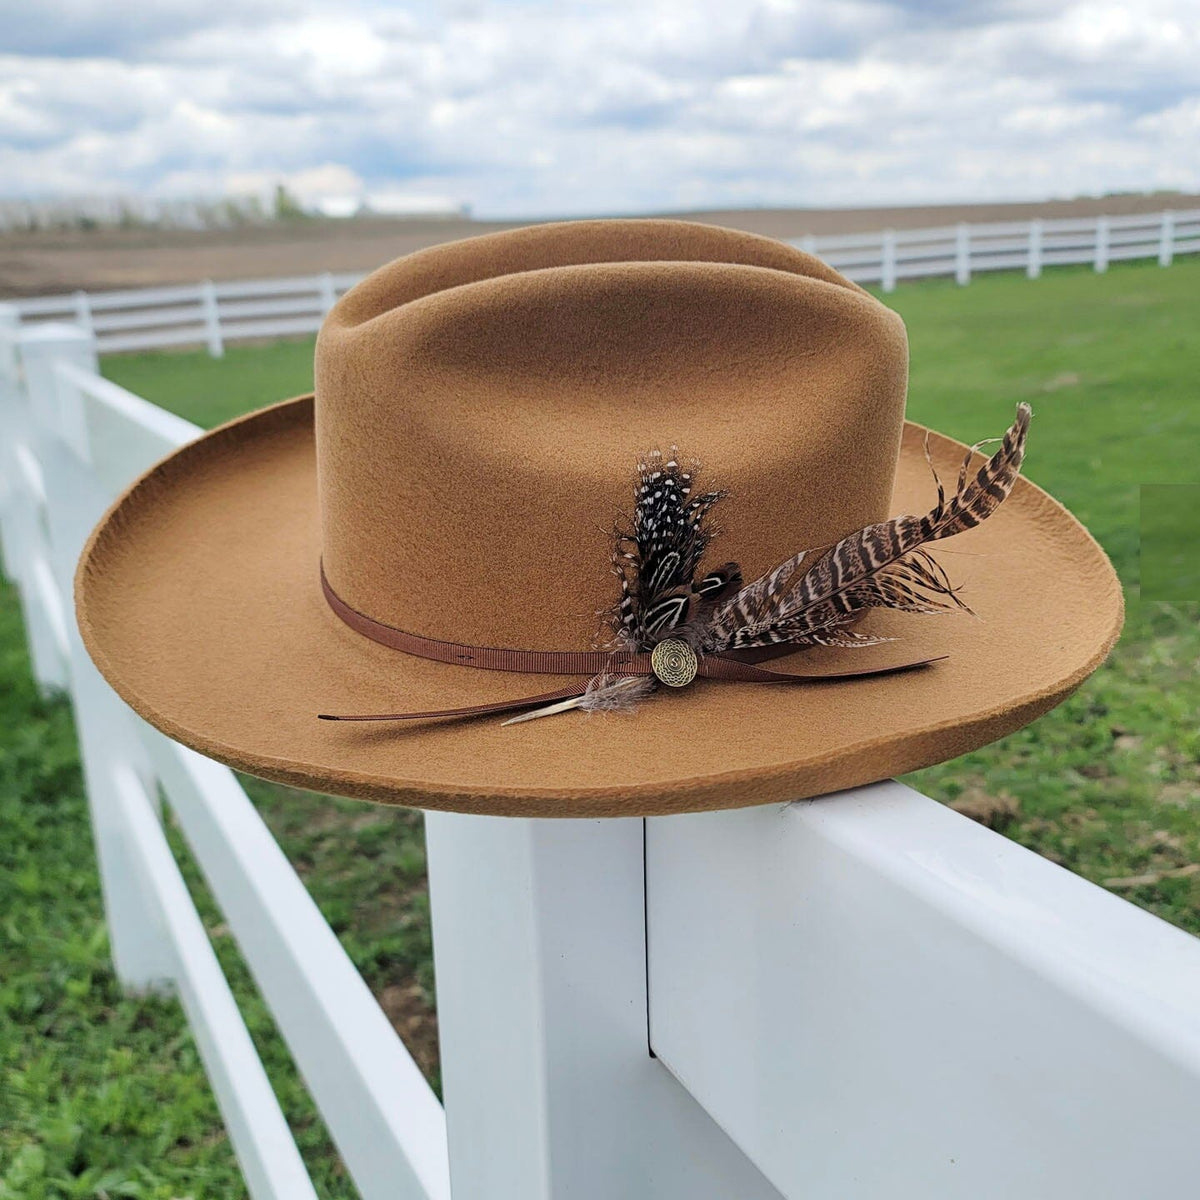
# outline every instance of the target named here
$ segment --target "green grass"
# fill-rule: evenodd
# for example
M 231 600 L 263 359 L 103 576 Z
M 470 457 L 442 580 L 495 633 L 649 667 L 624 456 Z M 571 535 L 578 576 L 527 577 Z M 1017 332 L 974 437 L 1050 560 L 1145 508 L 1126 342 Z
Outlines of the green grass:
M 247 1195 L 182 1012 L 172 999 L 124 997 L 112 974 L 91 837 L 69 703 L 39 698 L 30 677 L 17 598 L 11 586 L 0 584 L 0 823 L 0 914 L 0 1200 L 125 1197 L 149 1200 Z M 432 1013 L 432 968 L 420 818 L 414 813 L 301 795 L 257 781 L 247 781 L 251 794 L 357 966 L 436 1084 L 436 1036 Z M 167 832 L 321 1197 L 351 1197 L 353 1188 L 228 931 L 176 829 Z
M 11 586 L 0 583 L 0 917 L 0 1200 L 125 1197 L 158 1200 L 247 1196 L 182 1011 L 170 998 L 124 997 L 113 976 L 70 707 L 64 699 L 40 699 L 30 676 L 17 598 Z M 251 794 L 355 963 L 436 1083 L 436 1033 L 432 1015 L 432 968 L 420 819 L 418 814 L 302 795 L 258 781 L 247 781 Z M 242 960 L 176 829 L 167 832 L 321 1197 L 352 1197 L 354 1190 Z
M 228 346 L 224 358 L 214 359 L 204 351 L 133 354 L 106 358 L 101 365 L 105 375 L 137 394 L 146 397 L 204 427 L 212 427 L 252 409 L 312 390 L 314 339 L 257 346 Z
M 1200 394 L 1200 260 L 1189 259 L 1166 271 L 1153 265 L 1122 266 L 1098 277 L 1088 271 L 1053 270 L 1034 283 L 1013 275 L 981 280 L 962 290 L 940 282 L 899 289 L 890 300 L 909 325 L 912 355 L 910 415 L 969 442 L 1003 428 L 1017 400 L 1030 400 L 1035 413 L 1026 472 L 1075 512 L 1106 547 L 1126 587 L 1127 623 L 1113 658 L 1076 695 L 1040 721 L 997 744 L 914 776 L 912 782 L 930 795 L 983 811 L 1009 836 L 1196 934 L 1200 929 L 1200 823 L 1200 604 L 1143 601 L 1139 584 L 1139 485 L 1200 482 Z
M 1121 267 L 1101 276 L 1059 269 L 1032 283 L 1016 276 L 985 277 L 965 289 L 938 282 L 904 286 L 888 299 L 908 321 L 913 351 L 910 415 L 968 441 L 1003 429 L 1017 400 L 1030 399 L 1036 414 L 1027 471 L 1081 516 L 1106 546 L 1127 586 L 1129 622 L 1111 662 L 1059 709 L 1011 738 L 912 778 L 924 792 L 972 810 L 1009 836 L 1195 933 L 1200 928 L 1200 852 L 1200 608 L 1195 604 L 1142 602 L 1138 592 L 1138 486 L 1200 482 L 1193 456 L 1200 441 L 1200 259 L 1170 268 Z M 183 1017 L 173 1001 L 123 997 L 112 976 L 69 707 L 39 699 L 30 680 L 15 596 L 0 585 L 0 914 L 0 1200 L 70 1197 L 242 1197 L 245 1193 Z M 247 780 L 252 797 L 365 977 L 436 1080 L 430 948 L 419 819 L 413 814 L 303 795 Z M 103 366 L 109 377 L 205 426 L 311 387 L 311 342 L 231 349 L 224 361 L 193 353 L 110 357 Z M 240 958 L 176 831 L 169 833 L 322 1197 L 351 1196 L 351 1187 Z
M 1144 599 L 1200 601 L 1200 484 L 1144 484 L 1140 490 L 1140 556 L 1141 593 Z

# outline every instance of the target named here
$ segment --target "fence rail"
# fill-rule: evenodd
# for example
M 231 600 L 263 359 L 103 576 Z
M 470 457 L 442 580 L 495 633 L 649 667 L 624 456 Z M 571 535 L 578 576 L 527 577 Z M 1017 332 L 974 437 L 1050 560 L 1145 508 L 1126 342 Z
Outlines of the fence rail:
M 199 431 L 98 376 L 93 339 L 75 326 L 22 326 L 0 304 L 0 543 L 5 573 L 18 587 L 38 684 L 68 691 L 74 706 L 115 967 L 126 988 L 172 990 L 184 1005 L 253 1200 L 306 1200 L 314 1189 L 165 838 L 156 797 L 162 790 L 363 1200 L 879 1200 L 1065 1200 L 1164 1200 L 1192 1193 L 1200 1165 L 1200 942 L 911 790 L 890 782 L 809 803 L 643 820 L 528 820 L 430 812 L 426 824 L 445 1109 L 433 1094 L 232 773 L 145 726 L 113 693 L 84 653 L 69 599 L 75 558 L 93 522 L 131 477 Z
M 978 273 L 1022 269 L 1029 278 L 1037 278 L 1045 267 L 1082 263 L 1102 272 L 1114 261 L 1151 258 L 1168 267 L 1178 255 L 1200 252 L 1200 209 L 1143 214 L 972 224 L 795 239 L 792 244 L 820 257 L 854 281 L 892 291 L 899 281 L 939 276 L 953 277 L 964 286 Z M 100 354 L 191 345 L 205 345 L 211 355 L 221 357 L 228 342 L 314 334 L 336 299 L 362 277 L 360 273 L 325 273 L 316 276 L 219 282 L 205 281 L 192 285 L 43 296 L 13 302 L 23 321 L 70 320 L 94 336 Z
M 0 311 L 0 526 L 5 572 L 18 585 L 37 678 L 42 687 L 72 692 L 115 962 L 122 983 L 135 990 L 169 988 L 182 1001 L 254 1200 L 303 1200 L 316 1194 L 167 843 L 154 799 L 160 786 L 364 1200 L 448 1200 L 450 1187 L 443 1109 L 232 772 L 173 742 L 133 716 L 100 677 L 82 647 L 70 603 L 74 561 L 90 527 L 130 479 L 200 430 L 98 376 L 92 340 L 81 330 L 51 325 L 20 329 Z
M 954 813 L 895 782 L 776 812 L 764 810 L 648 822 L 647 876 L 673 884 L 649 889 L 648 922 L 653 946 L 650 1028 L 656 1052 L 785 1196 L 835 1196 L 840 1200 L 945 1196 L 998 1200 L 1032 1197 L 1167 1197 L 1166 1179 L 1185 1177 L 1196 1161 L 1195 1122 L 1200 1116 L 1200 949 L 1196 939 L 1003 839 L 982 839 Z M 766 1045 L 760 1029 L 790 1030 L 788 1036 Z M 753 995 L 755 1021 L 742 1019 L 748 989 Z M 819 1090 L 795 1087 L 801 1077 L 826 1081 Z

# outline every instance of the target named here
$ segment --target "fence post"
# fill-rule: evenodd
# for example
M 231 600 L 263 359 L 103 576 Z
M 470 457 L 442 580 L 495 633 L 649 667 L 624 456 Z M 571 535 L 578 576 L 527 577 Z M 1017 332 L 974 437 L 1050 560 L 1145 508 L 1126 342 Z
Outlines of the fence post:
M 41 587 L 26 608 L 32 645 L 38 621 L 55 618 L 58 625 L 60 687 L 70 685 L 115 970 L 124 985 L 137 991 L 162 987 L 175 967 L 170 945 L 152 907 L 147 904 L 125 842 L 125 826 L 115 785 L 119 765 L 150 775 L 137 737 L 136 719 L 102 679 L 85 652 L 73 617 L 72 594 L 74 568 L 81 546 L 109 500 L 89 470 L 90 450 L 83 401 L 76 386 L 62 374 L 62 367 L 96 371 L 95 341 L 86 331 L 70 325 L 46 324 L 22 329 L 18 343 L 27 399 L 25 410 L 29 453 L 43 479 L 36 568 Z
M 220 325 L 219 306 L 215 285 L 209 278 L 201 283 L 201 301 L 203 309 L 208 349 L 210 356 L 220 359 L 224 354 L 224 349 Z
M 0 318 L 0 443 L 0 530 L 3 536 L 5 573 L 17 585 L 34 681 L 44 695 L 65 689 L 68 683 L 66 626 L 62 606 L 53 578 L 46 486 L 36 449 L 37 437 L 34 416 L 22 385 L 21 340 L 30 332 L 21 330 L 12 306 L 4 306 L 5 312 Z
M 1166 209 L 1161 215 L 1160 234 L 1158 254 L 1158 264 L 1164 267 L 1172 264 L 1174 251 L 1174 212 Z
M 91 336 L 94 335 L 94 325 L 90 299 L 86 291 L 78 290 L 74 293 L 74 304 L 77 323 Z
M 1108 269 L 1109 253 L 1109 227 L 1108 218 L 1104 216 L 1099 216 L 1096 221 L 1094 270 L 1098 273 L 1104 272 Z
M 1043 223 L 1041 219 L 1032 219 L 1029 226 L 1028 256 L 1026 273 L 1028 279 L 1035 279 L 1040 277 L 1042 266 L 1042 243 Z
M 89 458 L 84 417 L 79 397 L 74 391 L 61 385 L 57 375 L 57 366 L 71 364 L 93 373 L 99 371 L 95 339 L 89 332 L 76 326 L 56 322 L 27 327 L 20 333 L 19 346 L 30 407 L 35 423 L 44 433 L 64 439 L 82 460 Z
M 326 270 L 318 278 L 318 288 L 321 300 L 322 312 L 327 315 L 336 302 L 337 296 L 332 273 Z
M 17 485 L 18 472 L 13 457 L 17 433 L 18 408 L 17 387 L 17 340 L 20 321 L 19 311 L 14 304 L 0 302 L 0 574 L 17 584 L 23 556 L 19 548 L 23 499 Z
M 778 1194 L 650 1051 L 648 1037 L 645 920 L 644 822 L 638 819 L 538 820 L 430 812 L 425 817 L 439 1025 L 452 1193 L 460 1199 L 593 1200 L 649 1196 L 660 1200 L 781 1200 Z
M 970 263 L 970 226 L 966 223 L 959 223 L 956 229 L 955 252 L 955 280 L 958 285 L 963 286 L 969 284 L 971 276 Z
M 891 229 L 885 229 L 882 234 L 881 255 L 881 284 L 883 292 L 890 292 L 894 290 L 896 285 L 896 238 L 895 231 Z

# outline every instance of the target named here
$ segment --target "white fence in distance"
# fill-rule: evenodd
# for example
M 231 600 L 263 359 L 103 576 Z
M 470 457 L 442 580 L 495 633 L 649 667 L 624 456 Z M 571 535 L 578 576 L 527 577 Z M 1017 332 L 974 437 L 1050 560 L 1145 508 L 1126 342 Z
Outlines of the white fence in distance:
M 338 297 L 360 279 L 362 275 L 325 273 L 316 276 L 232 281 L 90 293 L 84 292 L 33 298 L 12 302 L 24 323 L 68 320 L 94 337 L 97 351 L 108 353 L 204 344 L 214 357 L 222 356 L 227 342 L 310 335 L 315 332 Z
M 154 197 L 128 194 L 58 197 L 0 198 L 0 232 L 51 229 L 82 229 L 100 227 L 151 227 L 196 229 L 219 228 L 263 222 L 269 219 L 267 209 L 257 197 L 233 196 L 216 199 Z
M 445 1110 L 438 1103 L 232 773 L 146 727 L 110 690 L 85 655 L 71 612 L 72 566 L 91 524 L 132 476 L 199 430 L 99 377 L 93 342 L 81 328 L 21 326 L 0 304 L 0 535 L 5 573 L 19 590 L 37 679 L 45 690 L 67 690 L 74 705 L 116 969 L 126 988 L 174 990 L 185 1007 L 253 1200 L 306 1200 L 314 1189 L 164 836 L 156 796 L 161 788 L 364 1200 L 881 1200 L 1170 1200 L 1192 1193 L 1200 1161 L 1200 941 L 901 785 L 888 782 L 807 803 L 644 820 L 527 820 L 430 812 L 426 820 Z
M 1200 252 L 1200 209 L 1157 213 L 951 226 L 796 239 L 792 244 L 818 256 L 856 282 L 879 285 L 886 293 L 902 280 L 944 276 L 966 285 L 975 274 L 1003 270 L 1021 270 L 1036 279 L 1045 267 L 1074 264 L 1105 271 L 1111 262 L 1153 258 L 1165 267 L 1177 256 Z M 308 277 L 251 280 L 46 296 L 13 301 L 23 321 L 70 320 L 94 336 L 100 354 L 202 344 L 216 357 L 228 342 L 307 335 L 316 332 L 334 300 L 363 276 L 353 273 L 325 273 Z

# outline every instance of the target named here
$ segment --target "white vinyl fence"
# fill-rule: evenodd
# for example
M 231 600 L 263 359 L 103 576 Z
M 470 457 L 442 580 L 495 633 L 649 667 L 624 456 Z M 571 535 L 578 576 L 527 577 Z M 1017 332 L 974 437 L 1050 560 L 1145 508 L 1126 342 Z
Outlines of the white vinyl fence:
M 856 282 L 893 290 L 899 280 L 952 275 L 959 284 L 967 284 L 976 273 L 1021 269 L 1033 280 L 1048 266 L 1082 264 L 1104 272 L 1112 261 L 1153 258 L 1165 267 L 1177 256 L 1200 251 L 1200 209 L 1108 217 L 1076 218 L 952 226 L 797 239 L 791 244 L 817 255 Z M 227 342 L 314 334 L 336 298 L 363 276 L 354 273 L 326 274 L 308 277 L 251 280 L 37 297 L 13 302 L 23 321 L 70 320 L 94 336 L 98 352 L 105 353 L 201 344 L 219 358 Z
M 160 197 L 106 194 L 85 196 L 26 198 L 0 197 L 0 231 L 60 229 L 74 230 L 101 227 L 148 227 L 197 229 L 224 228 L 252 223 L 260 224 L 270 219 L 263 203 L 254 196 L 233 196 L 216 199 Z
M 364 1200 L 1097 1200 L 1174 1200 L 1193 1193 L 1200 1165 L 1200 942 L 896 782 L 797 804 L 645 820 L 532 820 L 429 813 L 426 819 L 445 1109 L 437 1101 L 231 772 L 143 725 L 103 682 L 83 651 L 71 610 L 72 565 L 89 527 L 131 477 L 199 431 L 99 377 L 89 334 L 67 325 L 23 326 L 0 308 L 0 526 L 4 571 L 19 589 L 38 683 L 70 694 L 77 722 L 116 969 L 126 988 L 171 990 L 185 1007 L 254 1200 L 304 1200 L 315 1193 L 163 833 L 157 795 L 165 796 Z
M 27 323 L 68 319 L 94 337 L 97 351 L 104 353 L 204 344 L 215 358 L 223 355 L 226 342 L 298 336 L 315 333 L 337 298 L 361 278 L 361 274 L 323 274 L 310 277 L 263 279 L 87 293 L 83 292 L 26 299 L 14 302 L 18 315 Z

